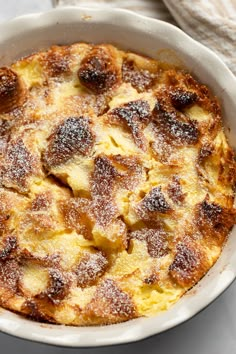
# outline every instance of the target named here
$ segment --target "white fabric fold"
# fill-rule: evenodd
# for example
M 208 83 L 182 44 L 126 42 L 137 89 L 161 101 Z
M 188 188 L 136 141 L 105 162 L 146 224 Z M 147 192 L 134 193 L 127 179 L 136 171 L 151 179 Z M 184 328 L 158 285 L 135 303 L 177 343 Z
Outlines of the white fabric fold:
M 164 0 L 165 3 L 169 10 L 175 18 L 176 21 L 183 30 L 191 36 L 218 54 L 231 70 L 236 75 L 236 1 L 232 0 L 196 0 L 192 1 L 186 0 Z

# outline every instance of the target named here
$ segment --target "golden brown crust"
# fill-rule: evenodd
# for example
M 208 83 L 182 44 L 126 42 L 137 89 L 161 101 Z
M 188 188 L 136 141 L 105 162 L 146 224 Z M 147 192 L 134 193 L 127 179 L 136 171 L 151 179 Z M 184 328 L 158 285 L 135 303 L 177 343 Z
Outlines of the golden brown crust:
M 4 259 L 0 261 L 0 281 L 1 287 L 7 289 L 10 293 L 12 295 L 16 294 L 18 291 L 18 284 L 21 274 L 20 266 L 19 265 L 17 261 L 18 260 L 12 259 Z M 3 302 L 4 300 L 4 296 L 2 300 Z
M 84 155 L 88 154 L 92 147 L 93 143 L 93 134 L 90 128 L 88 119 L 84 117 L 71 117 L 68 118 L 56 128 L 55 132 L 49 137 L 49 143 L 44 155 L 44 159 L 45 165 L 48 168 L 57 166 L 66 162 L 76 154 L 80 154 Z
M 72 198 L 70 199 L 62 202 L 61 206 L 61 210 L 63 215 L 66 227 L 67 227 L 71 230 L 75 230 L 80 234 L 82 234 L 85 238 L 90 239 L 91 239 L 92 235 L 91 231 L 92 227 L 91 222 L 89 215 L 89 210 L 91 206 L 91 202 L 87 199 L 83 198 Z
M 5 153 L 5 160 L 2 166 L 1 171 L 1 182 L 4 186 L 9 188 L 13 188 L 21 192 L 25 192 L 28 188 L 29 179 L 35 175 L 37 166 L 37 160 L 34 155 L 32 155 L 28 148 L 25 145 L 22 139 L 18 139 L 16 140 L 11 140 L 8 144 Z
M 166 105 L 165 98 L 158 98 L 158 99 L 153 112 L 154 116 L 154 122 L 157 128 L 158 135 L 161 135 L 168 144 L 176 146 L 197 144 L 199 137 L 199 132 L 196 123 L 191 121 L 186 121 L 186 117 L 182 116 L 178 117 L 177 113 L 170 108 L 168 110 L 168 102 Z
M 126 321 L 135 317 L 136 317 L 136 311 L 135 306 L 132 301 L 128 294 L 119 289 L 116 284 L 112 279 L 107 279 L 98 287 L 94 297 L 88 305 L 86 311 L 88 316 L 94 318 L 95 323 L 105 323 L 109 324 L 111 323 L 115 323 L 119 321 Z
M 133 60 L 129 60 L 127 59 L 123 61 L 122 70 L 122 77 L 125 83 L 126 82 L 130 82 L 133 87 L 139 92 L 142 92 L 150 88 L 154 85 L 156 77 L 156 74 L 150 72 L 150 71 L 142 69 L 139 69 Z
M 0 113 L 7 113 L 22 105 L 22 104 L 26 98 L 25 96 L 25 92 L 24 85 L 22 81 L 14 71 L 9 68 L 5 67 L 1 67 L 3 68 L 0 68 Z
M 206 240 L 212 244 L 217 244 L 221 247 L 227 236 L 228 231 L 236 222 L 236 213 L 235 209 L 223 207 L 215 203 L 210 202 L 208 196 L 203 202 L 196 206 L 196 223 L 198 228 Z
M 150 256 L 154 258 L 158 258 L 167 255 L 169 250 L 168 245 L 167 235 L 163 230 L 159 229 L 149 229 L 145 228 L 143 229 L 131 232 L 130 237 L 132 239 L 136 239 L 141 241 L 145 241 L 147 245 L 147 250 Z
M 170 275 L 177 283 L 184 287 L 190 287 L 197 283 L 208 269 L 209 265 L 207 258 L 203 250 L 193 242 L 184 240 L 184 243 L 183 241 L 177 244 L 176 249 L 176 253 L 173 261 L 169 268 Z
M 151 116 L 150 108 L 148 102 L 141 100 L 133 101 L 126 104 L 118 108 L 116 108 L 109 112 L 109 122 L 115 124 L 124 124 L 131 132 L 135 142 L 138 147 L 145 150 L 146 148 L 146 140 L 142 132 L 143 128 L 149 123 Z
M 120 74 L 117 67 L 115 53 L 113 48 L 108 46 L 95 46 L 89 53 L 82 61 L 78 72 L 78 76 L 82 84 L 96 94 L 103 93 L 107 91 L 117 84 L 120 78 Z
M 0 305 L 39 321 L 72 325 L 97 325 L 117 323 L 141 316 L 148 316 L 167 309 L 200 280 L 218 258 L 230 231 L 236 220 L 236 212 L 233 206 L 236 177 L 235 155 L 228 143 L 224 133 L 219 102 L 204 85 L 182 70 L 134 53 L 124 52 L 108 44 L 94 45 L 77 43 L 67 46 L 54 46 L 47 51 L 34 54 L 0 70 Z
M 65 75 L 70 73 L 70 49 L 67 47 L 53 46 L 47 53 L 43 59 L 42 58 L 42 62 L 45 67 L 47 71 L 48 75 L 54 77 L 58 79 L 61 75 Z
M 60 270 L 51 268 L 50 270 L 49 268 L 49 283 L 46 290 L 37 296 L 41 299 L 45 298 L 50 300 L 53 304 L 57 304 L 58 303 L 65 298 L 69 291 L 69 279 L 65 275 L 64 276 Z
M 183 203 L 185 198 L 186 194 L 183 193 L 182 188 L 180 181 L 180 178 L 176 175 L 174 175 L 172 179 L 168 185 L 168 189 L 167 190 L 169 198 L 174 202 L 174 203 L 179 205 Z
M 104 274 L 108 265 L 108 261 L 106 255 L 101 252 L 100 251 L 95 253 L 85 255 L 81 260 L 77 267 L 75 271 L 76 272 L 77 282 L 78 286 L 82 287 L 94 285 L 99 278 Z
M 14 257 L 14 252 L 17 248 L 17 238 L 13 235 L 9 235 L 11 236 L 7 236 L 2 240 L 3 246 L 3 247 L 0 251 L 0 261 L 4 261 L 7 259 Z

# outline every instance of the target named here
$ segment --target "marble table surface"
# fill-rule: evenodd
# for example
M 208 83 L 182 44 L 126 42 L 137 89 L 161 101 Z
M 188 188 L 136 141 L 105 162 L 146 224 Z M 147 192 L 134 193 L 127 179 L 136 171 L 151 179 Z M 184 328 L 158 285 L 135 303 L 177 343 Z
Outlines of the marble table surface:
M 0 334 L 0 354 L 59 354 L 71 354 L 75 353 L 82 354 L 121 354 L 125 353 L 134 354 L 139 354 L 143 353 L 148 354 L 160 353 L 169 354 L 232 354 L 236 353 L 236 282 L 234 282 L 217 300 L 206 309 L 187 322 L 177 327 L 166 332 L 136 343 L 112 347 L 89 349 L 75 349 L 63 348 L 36 343 L 23 340 L 1 333 Z M 52 7 L 50 0 L 0 0 L 0 23 L 19 14 L 48 10 Z

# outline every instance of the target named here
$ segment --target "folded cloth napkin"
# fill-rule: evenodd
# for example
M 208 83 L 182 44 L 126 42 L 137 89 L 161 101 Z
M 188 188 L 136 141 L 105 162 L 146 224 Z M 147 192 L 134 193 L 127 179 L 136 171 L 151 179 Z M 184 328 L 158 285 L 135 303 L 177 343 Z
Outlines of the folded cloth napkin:
M 157 18 L 179 26 L 188 34 L 216 52 L 223 60 L 236 76 L 236 0 L 177 0 L 113 0 L 52 0 L 54 6 L 77 5 L 87 7 L 93 7 L 124 8 L 135 11 L 144 15 Z

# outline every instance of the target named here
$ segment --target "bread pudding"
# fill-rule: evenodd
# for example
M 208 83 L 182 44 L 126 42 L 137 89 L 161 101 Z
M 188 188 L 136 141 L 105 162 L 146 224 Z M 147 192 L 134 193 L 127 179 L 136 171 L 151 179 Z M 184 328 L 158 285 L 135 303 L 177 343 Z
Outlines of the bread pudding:
M 235 156 L 227 141 L 222 124 L 221 108 L 216 97 L 185 70 L 130 52 L 125 52 L 109 44 L 91 45 L 82 42 L 66 46 L 53 46 L 49 50 L 36 53 L 17 61 L 10 66 L 0 68 L 0 303 L 3 307 L 42 322 L 82 326 L 112 324 L 143 316 L 152 316 L 166 310 L 201 279 L 218 259 L 228 235 L 236 220 L 236 212 L 233 206 L 236 177 Z

